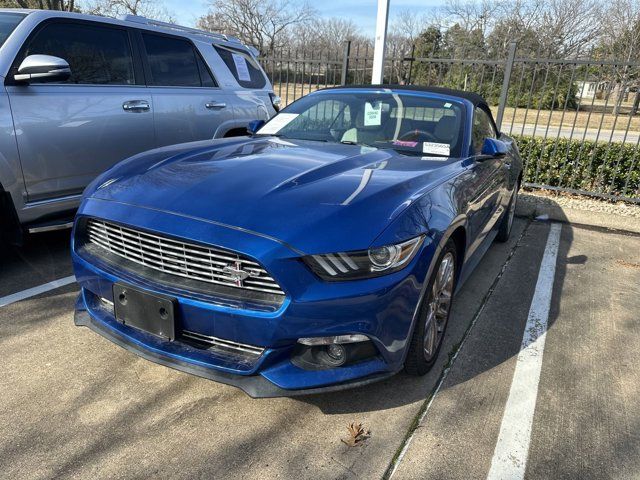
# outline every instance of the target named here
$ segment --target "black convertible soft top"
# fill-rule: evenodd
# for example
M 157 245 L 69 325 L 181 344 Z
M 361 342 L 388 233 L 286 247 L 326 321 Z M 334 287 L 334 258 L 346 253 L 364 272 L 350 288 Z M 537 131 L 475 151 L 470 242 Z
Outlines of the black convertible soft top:
M 397 85 L 386 84 L 382 85 L 347 85 L 334 87 L 330 87 L 326 90 L 335 89 L 363 89 L 382 88 L 396 90 L 403 90 L 433 93 L 458 97 L 468 100 L 475 106 L 479 106 L 489 110 L 488 104 L 482 96 L 477 93 L 441 87 L 431 86 L 398 85 Z

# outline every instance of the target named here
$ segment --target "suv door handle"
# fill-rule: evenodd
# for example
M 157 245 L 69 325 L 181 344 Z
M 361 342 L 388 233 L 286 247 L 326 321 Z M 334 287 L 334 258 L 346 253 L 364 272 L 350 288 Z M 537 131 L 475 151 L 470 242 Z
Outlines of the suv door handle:
M 123 109 L 126 111 L 146 111 L 150 110 L 150 105 L 148 101 L 144 100 L 130 100 L 132 101 L 127 101 L 123 103 Z
M 226 103 L 220 102 L 207 102 L 204 106 L 208 109 L 221 109 L 226 107 Z

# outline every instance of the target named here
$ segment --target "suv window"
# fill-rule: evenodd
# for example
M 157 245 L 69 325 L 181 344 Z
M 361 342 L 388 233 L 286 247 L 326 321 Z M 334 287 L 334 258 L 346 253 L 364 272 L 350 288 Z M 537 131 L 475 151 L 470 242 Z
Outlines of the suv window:
M 28 46 L 24 56 L 36 54 L 50 55 L 62 58 L 69 63 L 71 70 L 71 77 L 64 83 L 79 84 L 134 85 L 135 81 L 133 59 L 127 30 L 82 24 L 57 22 L 47 25 L 38 32 Z
M 489 116 L 482 108 L 476 108 L 475 110 L 473 128 L 472 134 L 474 151 L 476 154 L 480 154 L 482 149 L 485 138 L 497 138 L 497 133 Z
M 216 87 L 215 82 L 204 62 L 189 41 L 161 35 L 145 34 L 142 34 L 151 74 L 150 84 L 160 86 L 205 87 Z
M 0 13 L 0 46 L 2 46 L 7 39 L 11 34 L 16 27 L 26 16 L 25 14 L 17 13 L 6 13 L 2 12 L 4 13 Z
M 240 85 L 245 88 L 263 88 L 266 83 L 265 78 L 259 65 L 253 57 L 247 52 L 242 50 L 229 47 L 225 47 L 218 45 L 213 46 Z

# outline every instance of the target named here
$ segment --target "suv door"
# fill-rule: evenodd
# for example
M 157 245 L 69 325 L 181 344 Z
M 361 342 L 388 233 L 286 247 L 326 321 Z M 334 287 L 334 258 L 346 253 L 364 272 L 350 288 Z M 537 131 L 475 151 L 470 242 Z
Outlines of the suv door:
M 63 21 L 57 20 L 42 24 L 27 41 L 14 63 L 7 87 L 13 116 L 19 153 L 29 202 L 64 198 L 81 194 L 86 185 L 99 174 L 116 163 L 132 155 L 154 147 L 154 137 L 151 96 L 144 86 L 140 64 L 136 64 L 128 29 L 95 22 Z M 72 74 L 67 81 L 54 84 L 32 82 L 26 85 L 10 81 L 24 57 L 34 54 L 54 55 L 68 61 Z
M 161 146 L 213 138 L 220 125 L 233 119 L 233 109 L 230 96 L 219 88 L 209 69 L 194 46 L 189 40 L 180 37 L 144 31 L 140 33 L 148 84 L 151 88 L 154 107 L 154 119 L 157 138 L 157 146 Z
M 473 179 L 474 186 L 473 190 L 479 193 L 471 203 L 473 210 L 469 215 L 470 234 L 473 241 L 469 248 L 469 254 L 473 253 L 487 237 L 488 234 L 495 225 L 504 208 L 502 204 L 506 185 L 506 176 L 502 157 L 481 157 L 482 146 L 486 138 L 497 138 L 497 131 L 489 113 L 480 107 L 475 107 L 472 134 L 472 147 L 477 158 L 471 168 L 474 174 Z

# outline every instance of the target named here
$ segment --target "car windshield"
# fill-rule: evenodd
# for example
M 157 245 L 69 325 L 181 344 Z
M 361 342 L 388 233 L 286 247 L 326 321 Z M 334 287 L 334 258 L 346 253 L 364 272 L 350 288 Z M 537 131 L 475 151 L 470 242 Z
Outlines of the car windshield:
M 463 106 L 461 102 L 438 99 L 416 94 L 389 92 L 335 92 L 312 94 L 293 103 L 277 115 L 258 131 L 257 135 L 275 135 L 284 138 L 348 144 L 393 149 L 407 155 L 459 157 L 462 143 Z
M 20 22 L 25 18 L 26 14 L 8 12 L 0 13 L 0 46 L 2 46 L 13 31 Z

